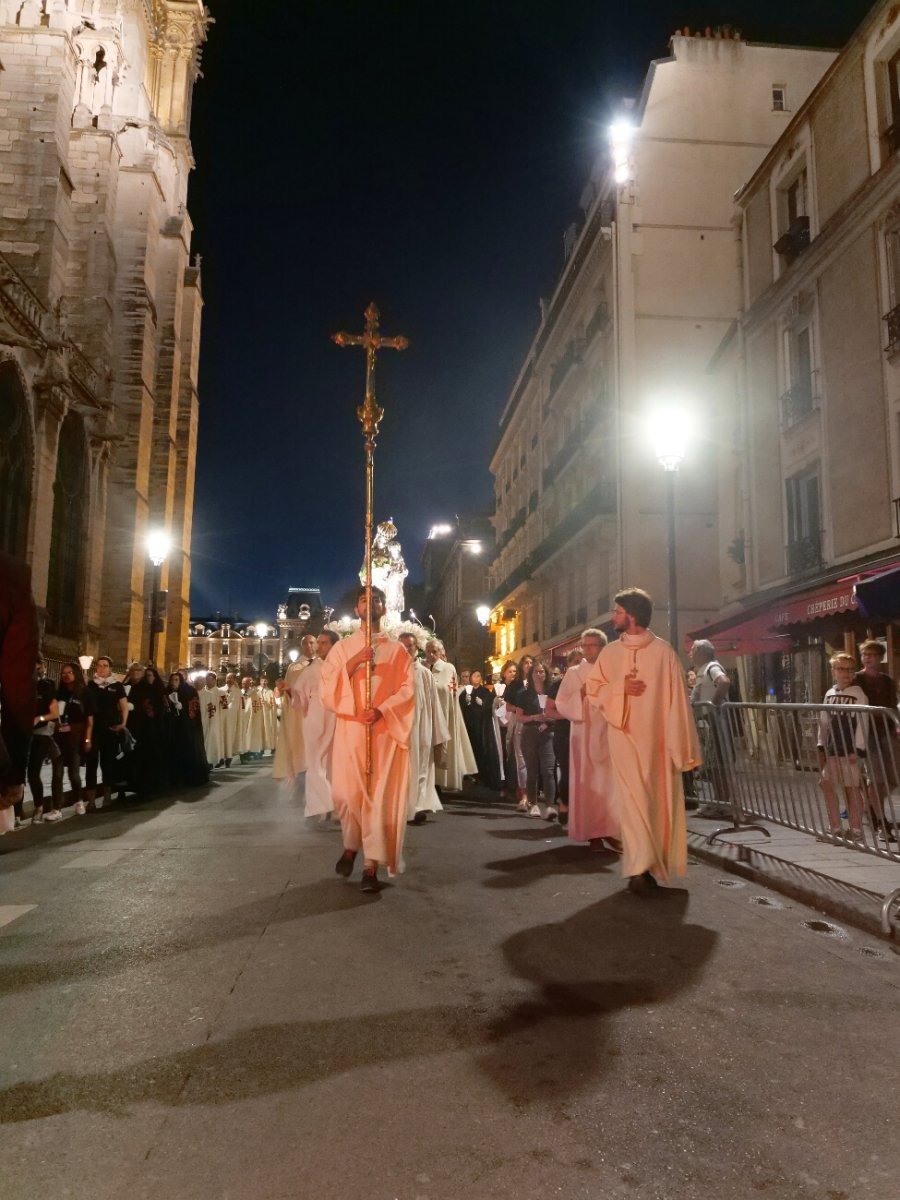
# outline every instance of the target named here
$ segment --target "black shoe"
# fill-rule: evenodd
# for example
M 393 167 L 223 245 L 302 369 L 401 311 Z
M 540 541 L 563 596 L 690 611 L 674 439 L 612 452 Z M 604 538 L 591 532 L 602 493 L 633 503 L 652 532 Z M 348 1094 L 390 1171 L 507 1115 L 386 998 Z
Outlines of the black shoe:
M 363 870 L 361 885 L 361 891 L 364 893 L 378 893 L 381 889 L 381 884 L 378 878 L 377 872 L 377 868 L 372 868 Z
M 357 852 L 352 850 L 344 850 L 341 856 L 338 860 L 335 866 L 335 872 L 342 877 L 346 878 L 351 875 L 353 870 Z
M 650 872 L 648 871 L 639 876 L 634 876 L 629 878 L 628 889 L 631 893 L 641 895 L 647 895 L 651 894 L 659 889 L 659 884 Z
M 417 812 L 408 824 L 420 826 L 427 822 L 427 813 L 423 811 L 421 812 Z

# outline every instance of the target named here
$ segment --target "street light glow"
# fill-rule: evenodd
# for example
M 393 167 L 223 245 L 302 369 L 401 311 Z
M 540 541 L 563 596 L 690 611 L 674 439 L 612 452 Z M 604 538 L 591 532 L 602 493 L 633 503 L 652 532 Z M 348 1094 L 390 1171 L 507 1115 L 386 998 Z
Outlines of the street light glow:
M 288 656 L 291 662 L 295 664 L 299 656 L 299 651 L 295 648 L 291 648 L 288 652 Z
M 487 605 L 478 605 L 475 610 L 476 618 L 481 624 L 486 626 L 489 622 L 491 610 Z
M 160 529 L 151 529 L 146 536 L 146 549 L 153 565 L 159 567 L 168 555 L 171 548 L 171 539 L 165 531 Z
M 435 538 L 450 535 L 453 531 L 453 527 L 448 524 L 436 524 L 431 527 L 429 534 L 429 540 Z
M 682 407 L 672 403 L 660 407 L 653 412 L 650 419 L 650 430 L 655 456 L 662 467 L 667 471 L 677 471 L 686 454 L 687 446 L 691 433 L 691 422 L 689 413 Z
M 614 178 L 617 184 L 623 185 L 633 179 L 632 152 L 633 143 L 636 132 L 636 126 L 632 121 L 626 118 L 619 118 L 610 127 L 608 132 L 610 151 L 613 162 L 614 172 Z
M 483 548 L 481 541 L 471 541 L 467 543 L 467 548 L 469 552 L 476 555 L 481 554 Z
M 255 630 L 256 636 L 260 639 L 262 639 L 268 635 L 268 625 L 264 623 L 260 622 L 255 625 Z

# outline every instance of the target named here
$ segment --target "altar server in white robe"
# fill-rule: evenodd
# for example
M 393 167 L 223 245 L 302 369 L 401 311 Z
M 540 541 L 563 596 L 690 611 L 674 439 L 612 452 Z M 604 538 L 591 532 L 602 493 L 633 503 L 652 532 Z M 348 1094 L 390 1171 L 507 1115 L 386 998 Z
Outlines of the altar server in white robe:
M 568 837 L 575 842 L 589 842 L 592 849 L 603 850 L 605 838 L 618 848 L 619 821 L 614 802 L 614 784 L 610 759 L 606 719 L 600 709 L 589 705 L 586 695 L 586 680 L 608 639 L 600 629 L 591 628 L 584 631 L 581 641 L 584 657 L 582 662 L 568 668 L 555 697 L 555 706 L 561 716 L 570 722 Z
M 335 713 L 325 708 L 319 695 L 322 665 L 334 645 L 340 640 L 338 633 L 325 629 L 316 640 L 316 658 L 294 677 L 292 703 L 302 718 L 302 733 L 306 762 L 305 793 L 305 815 L 325 817 L 333 811 L 332 788 L 332 753 L 337 718 Z
M 263 707 L 263 724 L 265 748 L 274 752 L 277 739 L 277 718 L 274 693 L 270 687 L 266 675 L 261 675 L 259 683 L 259 692 Z
M 261 757 L 265 747 L 265 738 L 263 708 L 263 703 L 259 687 L 255 685 L 250 677 L 246 677 L 243 681 L 244 703 L 243 711 L 245 723 L 247 753 Z
M 404 633 L 398 638 L 414 662 L 415 701 L 413 727 L 410 740 L 409 793 L 408 818 L 416 824 L 424 824 L 428 813 L 442 811 L 442 806 L 435 787 L 436 758 L 443 758 L 450 735 L 437 696 L 433 673 L 418 658 L 417 641 L 412 633 Z
M 294 701 L 294 688 L 304 670 L 316 660 L 316 638 L 307 633 L 301 640 L 301 653 L 297 661 L 290 663 L 285 673 L 281 720 L 278 726 L 278 737 L 273 768 L 273 778 L 293 781 L 307 769 L 304 745 L 303 718 Z
M 224 706 L 220 702 L 220 708 L 223 757 L 226 762 L 244 753 L 244 723 L 242 719 L 242 694 L 236 676 L 230 672 L 226 677 L 225 686 L 219 690 Z
M 223 759 L 221 732 L 222 719 L 220 711 L 220 696 L 215 673 L 209 672 L 206 677 L 206 684 L 198 693 L 207 762 L 211 766 L 216 766 Z
M 464 776 L 477 774 L 477 765 L 458 701 L 459 684 L 456 669 L 442 657 L 444 650 L 443 644 L 436 638 L 427 643 L 425 650 L 427 667 L 431 670 L 436 688 L 436 695 L 449 736 L 444 766 L 436 768 L 436 782 L 439 788 L 452 792 L 462 791 Z
M 628 890 L 645 895 L 673 877 L 686 874 L 687 848 L 682 774 L 699 766 L 702 760 L 681 666 L 673 647 L 649 631 L 653 602 L 644 590 L 629 587 L 616 594 L 612 620 L 620 638 L 603 649 L 586 680 L 587 697 L 606 717 L 622 844 L 622 873 L 629 878 Z

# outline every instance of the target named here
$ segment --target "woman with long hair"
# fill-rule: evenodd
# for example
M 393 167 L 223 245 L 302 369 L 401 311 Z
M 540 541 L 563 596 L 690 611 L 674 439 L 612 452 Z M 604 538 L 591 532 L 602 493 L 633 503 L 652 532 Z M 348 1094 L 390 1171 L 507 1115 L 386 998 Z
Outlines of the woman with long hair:
M 526 769 L 526 791 L 529 817 L 543 816 L 538 801 L 539 784 L 542 787 L 548 820 L 558 819 L 556 804 L 556 759 L 553 746 L 553 720 L 546 710 L 550 680 L 549 671 L 543 662 L 536 660 L 520 698 L 518 707 L 521 714 L 518 719 L 522 729 L 521 740 Z
M 523 713 L 521 706 L 522 698 L 535 661 L 533 655 L 523 655 L 516 668 L 516 677 L 507 688 L 505 696 L 508 715 L 507 738 L 508 761 L 507 771 L 508 787 L 515 787 L 519 811 L 527 811 L 529 807 L 526 794 L 527 770 L 522 748 L 522 737 L 523 727 L 521 720 Z M 504 674 L 508 667 L 515 664 L 507 663 Z
M 94 713 L 82 668 L 78 662 L 66 662 L 61 665 L 57 701 L 60 716 L 55 735 L 56 742 L 60 749 L 64 769 L 68 775 L 69 785 L 76 814 L 84 815 L 86 810 L 82 795 L 81 769 L 83 753 L 92 740 Z M 59 820 L 62 814 L 56 809 L 44 815 L 45 822 Z

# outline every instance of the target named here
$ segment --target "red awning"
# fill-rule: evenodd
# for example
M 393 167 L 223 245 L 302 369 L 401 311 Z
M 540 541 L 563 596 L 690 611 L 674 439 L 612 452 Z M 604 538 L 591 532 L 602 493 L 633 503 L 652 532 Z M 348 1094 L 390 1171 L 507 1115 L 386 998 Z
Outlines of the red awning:
M 792 637 L 788 631 L 790 627 L 846 612 L 857 612 L 857 605 L 854 593 L 854 585 L 859 576 L 831 583 L 805 593 L 792 595 L 749 612 L 738 613 L 687 634 L 686 647 L 699 637 L 711 640 L 719 652 L 730 652 L 740 655 L 766 653 L 780 653 L 792 648 Z

